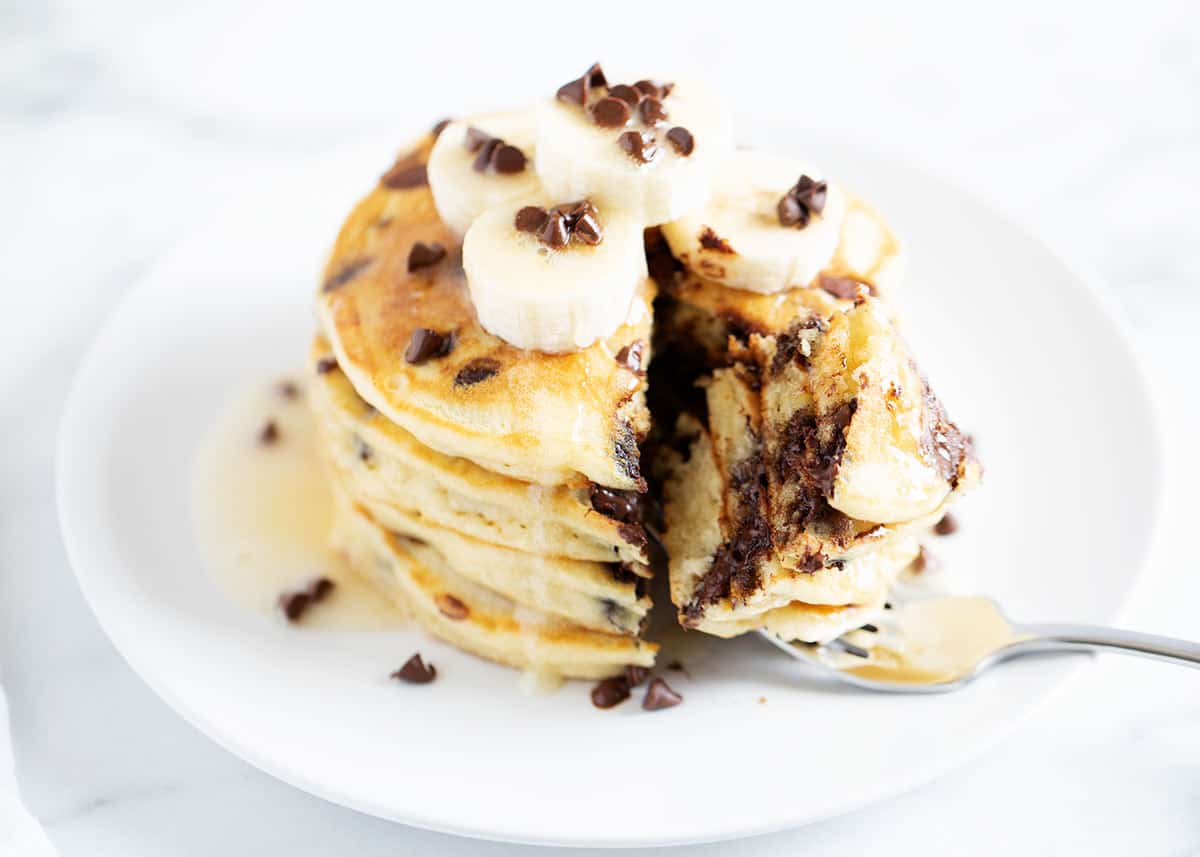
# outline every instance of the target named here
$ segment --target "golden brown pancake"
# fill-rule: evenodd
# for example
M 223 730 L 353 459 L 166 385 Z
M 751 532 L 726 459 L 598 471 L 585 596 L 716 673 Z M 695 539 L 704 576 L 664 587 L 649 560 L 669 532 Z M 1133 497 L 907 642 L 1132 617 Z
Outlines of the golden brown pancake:
M 488 469 L 528 481 L 559 485 L 582 476 L 601 485 L 630 490 L 644 489 L 638 458 L 638 443 L 650 426 L 643 400 L 645 376 L 617 362 L 622 350 L 642 340 L 648 353 L 654 285 L 648 280 L 639 291 L 627 322 L 610 337 L 575 353 L 548 354 L 518 349 L 487 333 L 478 323 L 468 295 L 457 240 L 439 219 L 427 184 L 391 188 L 384 181 L 359 202 L 343 226 L 327 266 L 317 302 L 319 322 L 341 365 L 361 397 L 430 449 L 471 460 Z M 404 357 L 412 336 L 423 327 L 453 338 L 450 353 L 414 364 Z M 410 272 L 409 257 L 418 242 L 446 249 L 445 259 Z M 419 171 L 430 146 L 428 139 L 402 160 L 392 175 Z

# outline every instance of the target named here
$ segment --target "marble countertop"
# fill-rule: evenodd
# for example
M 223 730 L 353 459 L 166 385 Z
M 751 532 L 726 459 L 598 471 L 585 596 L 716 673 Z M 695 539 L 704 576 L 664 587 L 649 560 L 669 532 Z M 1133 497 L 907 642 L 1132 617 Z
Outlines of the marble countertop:
M 755 115 L 893 155 L 962 184 L 1011 215 L 1088 271 L 1131 329 L 1156 386 L 1170 449 L 1169 498 L 1151 569 L 1125 616 L 1130 627 L 1197 638 L 1200 576 L 1190 539 L 1200 461 L 1195 450 L 1200 411 L 1193 346 L 1200 317 L 1200 15 L 1194 3 L 1105 4 L 1030 4 L 990 8 L 860 3 L 770 13 L 767 4 L 742 3 L 724 16 L 609 3 L 582 26 L 570 10 L 554 21 L 498 4 L 417 10 L 352 2 L 325 5 L 265 0 L 193 4 L 16 1 L 0 9 L 0 245 L 5 264 L 3 302 L 12 319 L 0 344 L 0 509 L 0 676 L 7 699 L 16 781 L 0 729 L 0 854 L 49 854 L 46 835 L 62 857 L 354 853 L 519 854 L 531 849 L 473 842 L 400 827 L 324 803 L 261 774 L 213 744 L 170 711 L 119 659 L 80 598 L 59 540 L 52 485 L 54 436 L 65 388 L 92 330 L 123 291 L 209 209 L 253 180 L 410 117 L 486 106 L 498 78 L 525 94 L 600 56 L 609 64 L 651 56 L 663 69 L 707 69 L 733 95 L 749 141 Z M 1200 684 L 1195 673 L 1109 656 L 1081 673 L 1012 737 L 971 765 L 902 798 L 801 830 L 690 852 L 733 855 L 862 853 L 885 843 L 890 854 L 1200 855 Z M 1047 426 L 1047 442 L 1069 442 L 1070 426 Z

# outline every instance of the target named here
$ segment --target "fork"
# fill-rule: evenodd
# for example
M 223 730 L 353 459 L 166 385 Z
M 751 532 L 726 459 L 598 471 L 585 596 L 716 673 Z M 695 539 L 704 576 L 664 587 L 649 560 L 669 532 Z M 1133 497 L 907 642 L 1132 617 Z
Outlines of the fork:
M 879 629 L 873 624 L 853 632 L 857 635 L 853 643 L 843 636 L 824 644 L 793 643 L 785 641 L 765 630 L 755 632 L 774 646 L 799 661 L 835 679 L 866 690 L 895 693 L 943 693 L 961 689 L 998 664 L 1024 655 L 1063 652 L 1115 652 L 1145 657 L 1200 669 L 1200 643 L 1103 626 L 1076 624 L 1020 624 L 1009 622 L 1015 639 L 982 654 L 974 664 L 956 677 L 924 683 L 909 681 L 891 681 L 862 677 L 845 670 L 869 661 L 870 646 L 859 645 L 865 634 L 875 635 Z M 841 655 L 842 667 L 830 662 L 832 652 Z M 991 602 L 1002 616 L 998 606 Z

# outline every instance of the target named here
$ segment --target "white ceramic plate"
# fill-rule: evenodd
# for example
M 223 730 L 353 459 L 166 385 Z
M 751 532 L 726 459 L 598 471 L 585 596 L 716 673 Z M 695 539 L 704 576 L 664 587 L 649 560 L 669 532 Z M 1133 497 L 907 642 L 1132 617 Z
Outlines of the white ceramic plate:
M 341 153 L 235 205 L 184 241 L 121 305 L 96 340 L 76 380 L 61 426 L 58 485 L 63 532 L 81 586 L 108 634 L 137 672 L 185 717 L 237 755 L 299 788 L 369 813 L 446 832 L 529 842 L 598 845 L 667 844 L 735 837 L 803 824 L 908 789 L 959 764 L 1004 733 L 1064 678 L 1072 661 L 1016 662 L 964 692 L 946 697 L 873 696 L 812 683 L 789 661 L 754 639 L 700 643 L 687 663 L 695 678 L 671 677 L 687 702 L 666 712 L 645 713 L 632 701 L 610 712 L 593 709 L 581 684 L 548 696 L 522 694 L 515 674 L 410 633 L 297 632 L 231 606 L 207 576 L 191 525 L 189 474 L 197 446 L 233 391 L 298 367 L 311 331 L 310 299 L 319 265 L 345 211 L 391 160 L 386 143 Z M 906 241 L 912 257 L 903 313 L 918 357 L 957 421 L 975 433 L 987 468 L 986 485 L 962 509 L 963 531 L 940 550 L 963 588 L 996 595 L 1019 619 L 1113 620 L 1139 572 L 1157 507 L 1161 453 L 1146 387 L 1118 330 L 1081 281 L 1041 244 L 970 198 L 922 173 L 819 145 L 808 153 L 881 207 Z M 439 666 L 439 682 L 423 689 L 396 685 L 385 677 L 417 647 Z

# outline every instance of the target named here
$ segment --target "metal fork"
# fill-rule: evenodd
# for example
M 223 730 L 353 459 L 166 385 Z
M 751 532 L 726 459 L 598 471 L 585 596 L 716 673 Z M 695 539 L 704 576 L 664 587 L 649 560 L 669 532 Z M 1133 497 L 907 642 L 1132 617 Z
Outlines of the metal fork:
M 1076 624 L 1019 624 L 1009 622 L 1018 639 L 984 654 L 971 669 L 954 679 L 929 683 L 893 682 L 866 678 L 845 671 L 821 656 L 832 649 L 852 656 L 848 666 L 853 666 L 853 659 L 869 658 L 869 649 L 841 638 L 821 645 L 787 642 L 764 630 L 756 631 L 760 636 L 795 659 L 835 679 L 866 690 L 895 693 L 944 693 L 965 687 L 995 665 L 1024 655 L 1060 652 L 1115 652 L 1145 657 L 1200 669 L 1200 643 L 1108 627 Z

